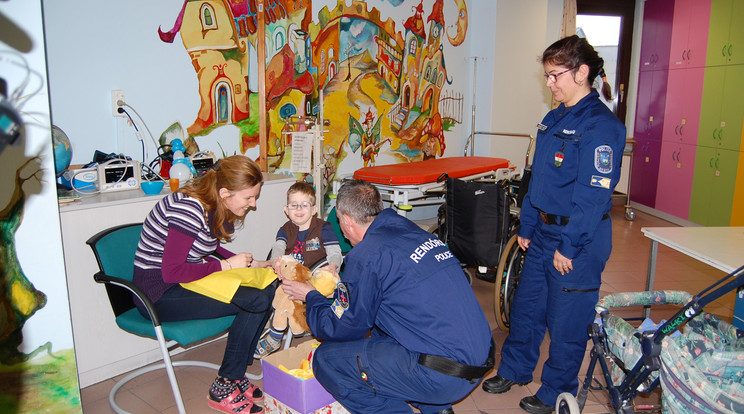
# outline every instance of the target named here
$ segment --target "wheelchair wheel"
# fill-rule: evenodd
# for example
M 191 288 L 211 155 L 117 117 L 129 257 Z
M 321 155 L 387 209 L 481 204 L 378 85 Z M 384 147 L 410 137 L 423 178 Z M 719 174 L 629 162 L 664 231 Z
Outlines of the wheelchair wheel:
M 559 395 L 556 403 L 556 414 L 578 414 L 582 412 L 577 401 L 575 397 L 569 393 L 565 392 Z
M 524 260 L 525 252 L 519 247 L 517 235 L 515 233 L 509 240 L 506 245 L 497 269 L 496 276 L 494 296 L 494 308 L 497 323 L 502 330 L 508 331 L 511 307 Z

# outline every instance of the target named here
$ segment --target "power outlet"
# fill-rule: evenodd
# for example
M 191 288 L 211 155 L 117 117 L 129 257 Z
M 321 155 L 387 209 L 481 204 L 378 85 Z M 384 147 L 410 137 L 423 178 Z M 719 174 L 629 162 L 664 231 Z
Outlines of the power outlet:
M 125 100 L 124 91 L 122 90 L 112 90 L 112 106 L 113 116 L 125 117 L 126 116 L 123 112 L 119 113 L 118 109 L 121 108 L 123 109 Z

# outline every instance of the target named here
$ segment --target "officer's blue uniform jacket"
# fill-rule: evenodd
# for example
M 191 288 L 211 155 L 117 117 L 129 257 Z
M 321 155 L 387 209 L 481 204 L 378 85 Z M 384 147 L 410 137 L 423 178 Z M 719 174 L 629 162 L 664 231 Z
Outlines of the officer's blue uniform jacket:
M 511 330 L 502 347 L 498 375 L 519 383 L 530 382 L 540 355 L 540 348 L 547 330 L 550 334 L 549 357 L 542 366 L 541 385 L 535 394 L 543 403 L 554 405 L 559 394 L 566 392 L 575 395 L 578 388 L 578 374 L 586 351 L 587 327 L 596 315 L 594 307 L 598 299 L 602 271 L 610 255 L 612 242 L 611 223 L 607 215 L 612 206 L 611 195 L 620 176 L 620 167 L 625 141 L 625 127 L 599 99 L 597 92 L 593 90 L 572 107 L 568 108 L 563 104 L 548 113 L 539 126 L 531 180 L 521 210 L 519 236 L 530 240 L 511 310 Z M 572 270 L 562 274 L 554 266 L 555 250 L 572 260 Z M 541 212 L 562 217 L 560 223 L 546 224 L 540 218 Z
M 625 127 L 607 107 L 599 100 L 597 91 L 593 90 L 570 109 L 563 104 L 549 112 L 538 127 L 536 151 L 534 157 L 529 191 L 524 199 L 521 211 L 519 236 L 531 239 L 539 218 L 539 209 L 546 213 L 570 218 L 569 224 L 563 226 L 561 240 L 558 250 L 562 255 L 570 259 L 576 257 L 580 248 L 588 243 L 599 223 L 612 207 L 611 195 L 620 177 L 620 169 L 626 134 Z
M 389 335 L 410 351 L 447 357 L 464 364 L 480 366 L 486 363 L 491 341 L 491 332 L 487 321 L 462 270 L 459 262 L 436 236 L 421 229 L 414 223 L 398 214 L 392 209 L 384 209 L 367 229 L 363 239 L 346 256 L 342 282 L 348 292 L 347 301 L 342 288 L 337 291 L 335 305 L 345 301 L 348 306 L 338 317 L 326 298 L 314 290 L 307 295 L 307 321 L 315 337 L 321 340 L 344 341 L 362 339 L 371 328 L 373 335 Z

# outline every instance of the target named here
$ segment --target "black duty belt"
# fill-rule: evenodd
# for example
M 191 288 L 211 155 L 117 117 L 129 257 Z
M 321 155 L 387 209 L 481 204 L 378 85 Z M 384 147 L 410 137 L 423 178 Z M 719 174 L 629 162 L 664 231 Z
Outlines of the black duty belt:
M 418 361 L 419 364 L 444 374 L 468 380 L 473 383 L 479 380 L 489 371 L 494 367 L 494 348 L 492 339 L 486 364 L 482 366 L 473 366 L 460 363 L 449 358 L 435 355 L 424 354 L 420 354 Z
M 542 222 L 549 225 L 556 225 L 563 226 L 569 224 L 570 217 L 556 215 L 547 213 L 540 211 L 539 216 Z M 609 212 L 602 216 L 602 220 L 608 219 L 610 216 Z

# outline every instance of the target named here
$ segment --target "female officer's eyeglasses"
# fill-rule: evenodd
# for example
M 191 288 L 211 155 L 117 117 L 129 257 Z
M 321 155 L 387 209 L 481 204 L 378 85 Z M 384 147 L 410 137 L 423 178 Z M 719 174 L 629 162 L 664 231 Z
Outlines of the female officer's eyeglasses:
M 288 205 L 286 207 L 290 210 L 308 209 L 312 207 L 314 205 L 308 202 L 302 202 L 300 203 L 296 203 L 286 204 Z
M 571 68 L 555 74 L 544 74 L 544 79 L 545 77 L 546 82 L 550 82 L 554 83 L 556 82 L 558 77 L 561 75 L 577 68 L 578 67 L 575 67 Z

